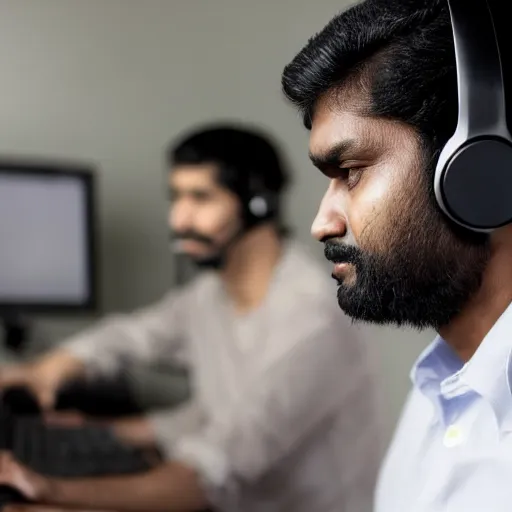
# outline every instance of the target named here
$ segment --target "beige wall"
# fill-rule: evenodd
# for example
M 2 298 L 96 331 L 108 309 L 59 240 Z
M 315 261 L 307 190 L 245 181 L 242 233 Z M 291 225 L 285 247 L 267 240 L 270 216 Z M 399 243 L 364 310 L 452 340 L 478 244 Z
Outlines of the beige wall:
M 132 308 L 158 298 L 171 281 L 172 262 L 167 251 L 167 241 L 161 153 L 168 140 L 194 124 L 215 119 L 245 119 L 264 125 L 278 135 L 294 167 L 296 184 L 289 197 L 289 219 L 301 238 L 313 247 L 321 258 L 321 248 L 309 240 L 309 227 L 326 182 L 313 171 L 307 159 L 307 135 L 293 110 L 284 101 L 279 90 L 281 69 L 314 31 L 319 30 L 331 16 L 346 5 L 343 0 L 69 0 L 0 0 L 0 153 L 78 158 L 97 164 L 100 178 L 101 264 L 103 268 L 102 301 L 106 310 Z M 364 328 L 365 334 L 378 352 L 380 372 L 385 387 L 386 430 L 389 434 L 407 389 L 409 365 L 432 333 L 418 334 L 388 329 Z M 54 341 L 86 324 L 88 320 L 68 319 L 41 323 L 41 333 Z

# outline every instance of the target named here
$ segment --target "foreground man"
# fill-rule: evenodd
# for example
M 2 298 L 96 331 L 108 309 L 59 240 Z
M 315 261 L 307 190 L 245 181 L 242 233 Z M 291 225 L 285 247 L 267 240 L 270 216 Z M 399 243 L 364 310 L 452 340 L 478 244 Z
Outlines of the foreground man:
M 371 370 L 363 348 L 347 320 L 330 298 L 332 284 L 316 261 L 292 240 L 282 236 L 280 208 L 286 175 L 276 150 L 263 135 L 237 127 L 214 127 L 191 134 L 170 151 L 169 185 L 171 194 L 170 225 L 180 248 L 206 270 L 190 285 L 141 312 L 109 320 L 28 367 L 14 369 L 3 376 L 3 386 L 24 383 L 38 393 L 43 404 L 51 404 L 56 390 L 69 378 L 96 372 L 110 373 L 132 361 L 151 363 L 162 358 L 183 360 L 192 370 L 194 399 L 179 410 L 113 424 L 117 434 L 134 443 L 155 442 L 167 453 L 167 463 L 143 475 L 82 480 L 50 480 L 21 467 L 6 453 L 0 463 L 0 479 L 19 488 L 29 499 L 48 504 L 113 510 L 164 511 L 194 511 L 209 507 L 228 512 L 365 512 L 370 504 L 379 457 L 378 434 Z
M 411 373 L 413 386 L 379 481 L 375 512 L 510 512 L 512 505 L 512 363 L 512 228 L 510 224 L 489 234 L 478 234 L 456 226 L 441 211 L 434 196 L 433 175 L 440 150 L 456 130 L 458 97 L 453 38 L 448 7 L 442 0 L 366 0 L 336 17 L 300 52 L 284 71 L 283 84 L 287 96 L 302 110 L 306 126 L 311 129 L 310 152 L 312 161 L 330 180 L 313 227 L 314 236 L 325 244 L 325 256 L 334 263 L 333 275 L 338 282 L 338 305 L 355 320 L 437 329 L 439 336 L 418 360 Z

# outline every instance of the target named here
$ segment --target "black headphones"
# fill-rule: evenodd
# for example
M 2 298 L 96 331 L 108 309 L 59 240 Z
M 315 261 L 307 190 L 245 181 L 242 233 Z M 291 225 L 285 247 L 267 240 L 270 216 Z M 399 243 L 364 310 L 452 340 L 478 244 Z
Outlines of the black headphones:
M 264 185 L 263 181 L 260 176 L 253 172 L 249 177 L 248 188 L 248 196 L 243 200 L 246 211 L 246 217 L 249 225 L 253 225 L 263 221 L 272 219 L 276 216 L 278 203 L 277 196 L 274 192 L 269 191 Z
M 459 113 L 456 131 L 441 152 L 436 168 L 434 185 L 437 202 L 445 214 L 456 223 L 474 232 L 489 232 L 512 222 L 512 138 L 507 126 L 504 81 L 497 36 L 487 0 L 448 0 L 454 39 L 457 72 Z

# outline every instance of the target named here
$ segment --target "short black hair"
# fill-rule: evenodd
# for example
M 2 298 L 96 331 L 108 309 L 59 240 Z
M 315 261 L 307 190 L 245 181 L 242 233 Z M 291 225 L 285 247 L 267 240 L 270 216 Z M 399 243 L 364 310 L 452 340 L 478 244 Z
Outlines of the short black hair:
M 403 121 L 417 129 L 424 141 L 434 150 L 439 150 L 455 130 L 457 119 L 457 88 L 454 46 L 449 12 L 446 0 L 366 0 L 353 6 L 330 21 L 324 29 L 312 38 L 302 50 L 285 69 L 282 78 L 282 84 L 285 95 L 301 110 L 305 126 L 310 129 L 316 101 L 324 94 L 341 87 L 355 77 L 364 77 L 368 85 L 368 104 L 366 114 Z
M 270 136 L 257 129 L 239 124 L 217 124 L 199 128 L 187 134 L 177 143 L 172 143 L 169 147 L 167 153 L 167 162 L 170 167 L 182 165 L 213 164 L 217 167 L 219 183 L 233 192 L 244 201 L 255 186 L 278 197 L 288 185 L 290 180 L 282 155 L 277 145 Z

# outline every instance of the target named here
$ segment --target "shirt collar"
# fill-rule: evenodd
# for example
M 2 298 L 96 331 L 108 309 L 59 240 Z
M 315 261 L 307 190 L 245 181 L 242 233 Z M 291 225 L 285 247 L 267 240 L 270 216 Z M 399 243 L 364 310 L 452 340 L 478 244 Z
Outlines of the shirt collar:
M 439 335 L 431 345 L 424 350 L 413 367 L 411 377 L 414 385 L 435 402 L 441 394 L 446 400 L 470 390 L 474 391 L 491 405 L 501 428 L 512 431 L 512 304 L 508 307 L 488 333 L 471 359 L 465 365 L 445 341 Z
M 463 366 L 461 361 L 448 344 L 438 335 L 435 340 L 424 350 L 418 358 L 411 371 L 410 377 L 414 385 L 424 392 L 427 388 L 435 387 L 439 387 L 442 381 L 459 371 Z
M 512 429 L 512 395 L 511 391 L 512 375 L 511 355 L 512 347 L 512 305 L 509 306 L 490 330 L 471 359 L 466 363 L 460 372 L 460 379 L 472 389 L 490 403 L 496 415 L 498 422 L 502 428 Z

